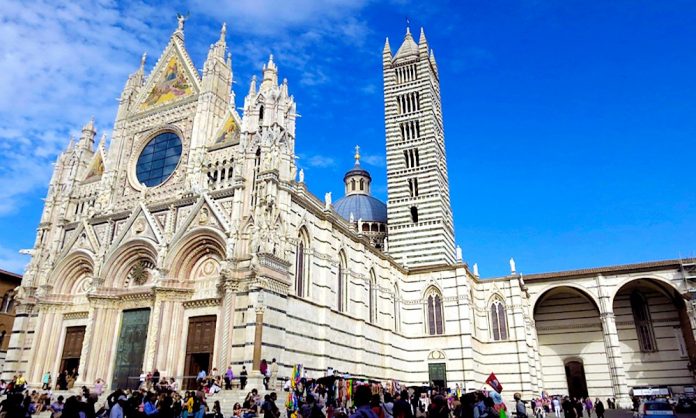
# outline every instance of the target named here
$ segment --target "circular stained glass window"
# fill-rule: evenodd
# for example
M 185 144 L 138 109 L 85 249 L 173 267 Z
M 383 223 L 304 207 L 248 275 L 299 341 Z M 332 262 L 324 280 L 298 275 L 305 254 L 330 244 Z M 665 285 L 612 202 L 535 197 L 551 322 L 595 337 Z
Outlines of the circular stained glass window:
M 175 169 L 181 156 L 182 150 L 181 140 L 177 135 L 171 132 L 166 132 L 158 135 L 151 140 L 145 147 L 138 158 L 136 169 L 136 174 L 138 181 L 148 187 L 153 187 L 162 184 L 172 173 Z

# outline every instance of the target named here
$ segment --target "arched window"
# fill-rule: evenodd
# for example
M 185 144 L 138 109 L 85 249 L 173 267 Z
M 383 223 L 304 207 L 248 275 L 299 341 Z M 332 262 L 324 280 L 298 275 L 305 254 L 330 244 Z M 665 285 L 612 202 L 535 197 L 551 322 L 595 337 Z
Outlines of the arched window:
M 345 278 L 346 272 L 346 265 L 345 256 L 342 251 L 339 255 L 339 260 L 337 278 L 337 310 L 341 312 L 345 312 L 346 302 L 345 298 L 346 288 L 346 282 Z
M 433 287 L 426 292 L 426 305 L 427 331 L 428 335 L 440 335 L 444 333 L 442 297 L 440 292 L 437 288 Z
M 490 309 L 491 335 L 494 341 L 508 340 L 507 318 L 504 302 L 497 297 L 491 304 Z
M 6 331 L 3 330 L 0 334 L 0 348 L 1 348 L 4 342 L 4 340 L 6 335 Z
M 351 182 L 351 190 L 354 191 L 356 190 L 356 184 L 355 179 L 352 179 Z
M 259 109 L 259 115 L 258 124 L 260 128 L 263 124 L 264 116 L 264 108 L 262 105 Z
M 654 352 L 658 351 L 652 322 L 648 304 L 644 296 L 637 291 L 636 291 L 631 294 L 630 299 L 634 322 L 641 352 Z
M 376 277 L 373 269 L 370 272 L 370 276 L 368 288 L 368 300 L 369 318 L 369 322 L 373 324 L 376 320 L 377 314 L 376 298 L 377 300 L 376 290 L 377 292 L 376 285 Z
M 395 283 L 394 288 L 394 300 L 393 304 L 394 310 L 394 331 L 396 332 L 400 331 L 400 302 L 399 304 L 400 292 L 398 284 L 399 283 Z
M 295 290 L 297 296 L 303 297 L 308 295 L 309 287 L 309 258 L 307 253 L 307 249 L 309 241 L 307 232 L 303 228 L 300 232 L 296 249 L 296 259 L 295 282 Z
M 364 180 L 362 179 L 360 179 L 360 189 L 361 191 L 364 190 Z

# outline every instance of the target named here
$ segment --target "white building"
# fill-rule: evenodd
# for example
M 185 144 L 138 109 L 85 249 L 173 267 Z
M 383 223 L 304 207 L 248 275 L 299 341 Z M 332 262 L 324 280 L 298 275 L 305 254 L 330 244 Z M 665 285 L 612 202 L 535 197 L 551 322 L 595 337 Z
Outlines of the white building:
M 370 196 L 370 174 L 357 163 L 344 177 L 346 196 L 332 203 L 330 194 L 322 201 L 307 190 L 294 158 L 296 105 L 271 56 L 244 98 L 242 114 L 237 114 L 224 27 L 199 74 L 185 49 L 182 20 L 151 73 L 146 76 L 142 65 L 126 81 L 108 149 L 104 137 L 95 145 L 96 132 L 92 121 L 83 128 L 81 137 L 57 159 L 33 253 L 17 297 L 17 316 L 2 377 L 21 372 L 37 383 L 45 371 L 79 368 L 79 386 L 102 378 L 113 385 L 125 385 L 142 370 L 157 368 L 165 376 L 190 376 L 202 368 L 257 369 L 260 358 L 278 358 L 281 375 L 288 375 L 293 364 L 300 363 L 315 377 L 330 367 L 362 377 L 416 384 L 433 381 L 479 389 L 494 371 L 508 392 L 521 391 L 527 398 L 540 392 L 584 394 L 626 402 L 631 387 L 664 384 L 679 393 L 695 381 L 690 366 L 695 360 L 692 260 L 677 260 L 523 276 L 512 270 L 510 276 L 483 280 L 455 252 L 437 66 L 422 30 L 417 44 L 409 32 L 394 56 L 387 42 L 383 52 L 388 193 L 387 205 Z

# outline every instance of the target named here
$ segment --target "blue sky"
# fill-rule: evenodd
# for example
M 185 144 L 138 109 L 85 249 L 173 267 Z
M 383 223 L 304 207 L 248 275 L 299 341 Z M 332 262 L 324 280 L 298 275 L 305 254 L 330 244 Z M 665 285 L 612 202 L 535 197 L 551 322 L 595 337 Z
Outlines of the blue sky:
M 272 52 L 298 103 L 297 149 L 310 189 L 319 196 L 331 190 L 335 198 L 342 195 L 342 175 L 351 166 L 353 146 L 360 143 L 378 197 L 386 200 L 381 50 L 387 35 L 395 51 L 403 39 L 406 15 L 414 32 L 422 26 L 437 58 L 440 74 L 456 240 L 469 264 L 478 263 L 483 278 L 507 274 L 509 257 L 516 257 L 518 271 L 529 273 L 672 258 L 696 255 L 696 196 L 693 165 L 696 134 L 696 2 L 620 1 L 604 2 L 535 0 L 427 2 L 350 0 L 296 1 L 235 0 L 147 3 L 124 1 L 25 2 L 8 0 L 0 13 L 0 178 L 0 268 L 20 272 L 27 260 L 16 251 L 32 247 L 54 159 L 93 114 L 99 131 L 110 133 L 120 90 L 146 50 L 150 70 L 176 26 L 176 12 L 191 11 L 186 27 L 186 45 L 195 63 L 201 69 L 208 45 L 217 39 L 221 22 L 226 21 L 233 62 L 237 105 L 241 105 L 250 80 Z

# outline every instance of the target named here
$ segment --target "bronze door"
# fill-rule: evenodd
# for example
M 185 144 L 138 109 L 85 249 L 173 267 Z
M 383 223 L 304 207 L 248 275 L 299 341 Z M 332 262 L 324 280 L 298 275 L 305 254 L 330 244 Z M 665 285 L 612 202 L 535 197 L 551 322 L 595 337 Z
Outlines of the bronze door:
M 201 370 L 205 370 L 208 375 L 210 374 L 214 347 L 216 322 L 216 315 L 207 316 L 193 317 L 189 319 L 189 324 L 186 348 L 186 358 L 184 376 L 192 376 L 184 381 L 185 388 L 191 389 L 195 388 L 195 377 Z
M 150 314 L 150 308 L 123 311 L 121 325 L 115 359 L 114 373 L 112 383 L 112 388 L 137 388 L 139 381 L 139 375 L 142 373 Z
M 428 363 L 429 379 L 434 386 L 442 388 L 446 388 L 447 381 L 446 376 L 446 363 Z
M 70 372 L 74 369 L 78 369 L 80 360 L 81 352 L 85 334 L 86 326 L 76 326 L 72 327 L 67 327 L 61 359 L 60 371 L 66 370 Z

